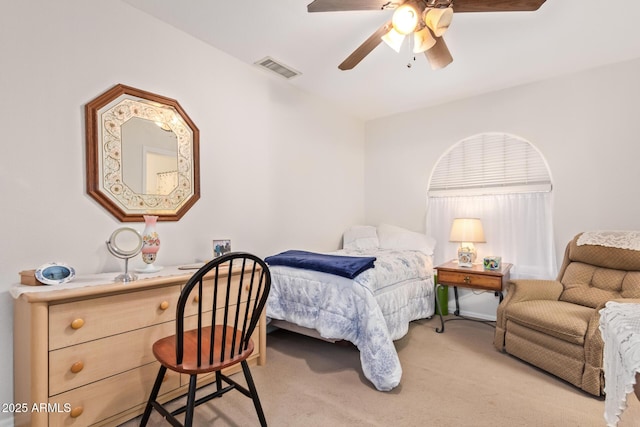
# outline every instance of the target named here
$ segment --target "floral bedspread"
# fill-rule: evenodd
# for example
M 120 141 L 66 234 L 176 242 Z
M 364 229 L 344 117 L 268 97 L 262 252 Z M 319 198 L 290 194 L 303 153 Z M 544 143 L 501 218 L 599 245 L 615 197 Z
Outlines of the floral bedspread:
M 280 266 L 271 266 L 272 286 L 267 303 L 267 317 L 287 321 L 308 328 L 317 330 L 326 339 L 348 340 L 359 348 L 363 373 L 379 391 L 390 391 L 400 383 L 402 369 L 393 341 L 403 337 L 407 332 L 410 321 L 432 316 L 435 308 L 431 258 L 420 251 L 378 250 L 342 250 L 331 253 L 354 256 L 376 256 L 375 267 L 351 279 L 325 273 Z

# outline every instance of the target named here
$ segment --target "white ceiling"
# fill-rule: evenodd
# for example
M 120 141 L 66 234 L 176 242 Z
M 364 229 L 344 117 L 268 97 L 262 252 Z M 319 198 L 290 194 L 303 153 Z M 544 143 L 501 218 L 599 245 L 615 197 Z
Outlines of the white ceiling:
M 341 71 L 337 67 L 353 50 L 391 17 L 392 11 L 374 11 L 307 13 L 306 6 L 312 0 L 252 0 L 242 1 L 196 0 L 123 0 L 129 4 L 249 64 L 268 56 L 302 73 L 287 83 L 326 99 L 355 116 L 367 120 L 476 95 L 606 64 L 640 57 L 640 1 L 607 2 L 592 0 L 549 0 L 536 12 L 458 13 L 444 37 L 455 61 L 444 69 L 433 71 L 421 53 L 414 62 L 406 41 L 400 55 L 382 43 L 353 70 Z

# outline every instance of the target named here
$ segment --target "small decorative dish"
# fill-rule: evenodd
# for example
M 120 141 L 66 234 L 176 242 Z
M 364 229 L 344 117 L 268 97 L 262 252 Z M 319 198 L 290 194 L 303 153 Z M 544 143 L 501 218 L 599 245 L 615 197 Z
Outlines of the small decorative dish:
M 75 276 L 75 269 L 67 264 L 54 262 L 42 265 L 35 270 L 35 276 L 38 281 L 46 285 L 54 285 L 66 283 L 72 280 Z

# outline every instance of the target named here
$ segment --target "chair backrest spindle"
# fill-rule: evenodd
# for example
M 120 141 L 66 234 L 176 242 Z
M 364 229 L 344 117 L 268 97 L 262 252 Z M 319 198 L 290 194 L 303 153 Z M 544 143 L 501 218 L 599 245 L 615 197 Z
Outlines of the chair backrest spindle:
M 197 365 L 202 366 L 201 354 L 202 338 L 202 304 L 203 284 L 203 280 L 201 277 L 198 283 L 198 303 L 197 338 L 197 351 L 198 349 L 197 358 Z
M 246 338 L 247 324 L 249 311 L 249 307 L 244 312 L 244 316 L 242 320 L 241 337 L 242 337 L 241 348 L 242 350 L 246 349 Z M 247 290 L 249 296 L 247 304 L 249 306 L 250 304 L 250 296 L 253 295 L 253 289 L 255 278 L 256 263 L 253 263 L 250 279 L 249 278 L 248 292 Z
M 209 364 L 213 364 L 214 356 L 214 347 L 216 336 L 217 329 L 212 327 L 210 331 L 209 359 Z M 215 323 L 215 315 L 217 308 L 218 293 L 219 287 L 216 285 L 213 290 L 213 296 L 211 304 L 212 314 L 213 318 L 212 323 Z M 215 266 L 214 283 L 218 284 L 219 276 L 219 264 Z

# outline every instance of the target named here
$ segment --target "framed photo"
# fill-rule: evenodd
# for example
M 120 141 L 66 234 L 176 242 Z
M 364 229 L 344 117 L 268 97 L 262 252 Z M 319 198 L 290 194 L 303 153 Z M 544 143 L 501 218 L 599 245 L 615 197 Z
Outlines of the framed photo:
M 497 256 L 488 256 L 490 257 L 486 257 L 483 259 L 484 269 L 487 270 L 496 271 L 501 269 L 501 257 Z
M 231 252 L 231 244 L 229 239 L 221 239 L 219 240 L 213 240 L 213 257 L 216 258 L 225 254 L 229 252 Z

